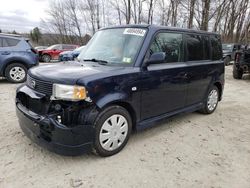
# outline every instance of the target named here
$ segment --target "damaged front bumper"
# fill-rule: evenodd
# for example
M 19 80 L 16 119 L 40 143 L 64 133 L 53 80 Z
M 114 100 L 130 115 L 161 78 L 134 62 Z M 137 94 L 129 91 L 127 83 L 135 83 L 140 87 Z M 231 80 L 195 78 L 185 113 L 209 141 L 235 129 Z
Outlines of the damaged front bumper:
M 93 117 L 90 118 L 89 112 L 91 107 L 87 107 L 88 114 L 84 110 L 86 109 L 79 109 L 78 116 L 81 121 L 74 121 L 80 124 L 66 125 L 61 122 L 57 120 L 58 116 L 62 117 L 62 110 L 57 112 L 51 109 L 51 102 L 46 103 L 46 96 L 33 90 L 26 86 L 22 86 L 17 89 L 16 106 L 16 111 L 21 129 L 22 129 L 26 136 L 39 145 L 45 147 L 49 150 L 59 154 L 73 156 L 82 154 L 88 152 L 92 149 L 92 145 L 94 140 L 95 130 L 90 122 Z M 36 104 L 35 109 L 39 109 L 42 113 L 33 112 L 36 110 L 31 110 L 32 104 L 28 105 L 24 103 L 34 103 Z M 26 99 L 26 102 L 22 99 L 21 99 L 24 95 Z M 45 109 L 41 110 L 41 109 L 42 105 Z M 41 105 L 39 107 L 35 102 Z M 81 125 L 81 122 L 86 123 Z M 86 118 L 89 119 L 87 122 Z

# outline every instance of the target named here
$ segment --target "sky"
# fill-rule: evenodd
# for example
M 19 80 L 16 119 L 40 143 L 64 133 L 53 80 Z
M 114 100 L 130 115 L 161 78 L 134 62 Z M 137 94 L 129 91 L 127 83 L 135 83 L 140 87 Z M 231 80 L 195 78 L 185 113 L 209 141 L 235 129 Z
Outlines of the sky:
M 48 9 L 49 1 L 50 0 L 1 0 L 0 13 L 0 28 L 3 32 L 8 31 L 12 31 L 14 30 L 18 32 L 28 32 L 34 28 L 35 27 L 39 27 L 41 19 L 47 18 L 46 17 L 46 9 Z

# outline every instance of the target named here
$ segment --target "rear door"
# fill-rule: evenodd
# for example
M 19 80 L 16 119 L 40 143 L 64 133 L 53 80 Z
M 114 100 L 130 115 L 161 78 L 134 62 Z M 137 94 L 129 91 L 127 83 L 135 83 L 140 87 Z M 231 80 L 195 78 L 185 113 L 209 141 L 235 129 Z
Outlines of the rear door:
M 183 41 L 181 33 L 172 33 L 167 31 L 165 32 L 160 32 L 155 36 L 148 52 L 148 56 L 149 56 L 156 52 L 165 52 L 166 56 L 165 62 L 160 64 L 155 64 L 149 65 L 145 71 L 142 71 L 141 76 L 142 81 L 141 84 L 142 89 L 141 100 L 141 118 L 142 120 L 157 116 L 173 111 L 183 108 L 185 103 L 186 97 L 187 86 L 186 77 L 186 71 L 185 64 L 183 61 Z
M 16 52 L 18 52 L 18 49 L 16 47 L 20 41 L 19 39 L 4 37 L 0 37 L 0 70 L 2 70 L 2 69 L 4 65 L 3 65 L 6 61 L 9 57 L 10 58 L 15 55 Z
M 202 103 L 207 93 L 209 87 L 215 74 L 216 74 L 217 68 L 221 63 L 221 53 L 222 55 L 221 45 L 213 45 L 213 48 L 210 47 L 214 40 L 208 35 L 194 34 L 187 34 L 185 35 L 187 58 L 186 56 L 187 66 L 188 86 L 187 93 L 187 97 L 186 106 L 197 105 Z M 214 53 L 217 53 L 217 57 L 215 57 Z

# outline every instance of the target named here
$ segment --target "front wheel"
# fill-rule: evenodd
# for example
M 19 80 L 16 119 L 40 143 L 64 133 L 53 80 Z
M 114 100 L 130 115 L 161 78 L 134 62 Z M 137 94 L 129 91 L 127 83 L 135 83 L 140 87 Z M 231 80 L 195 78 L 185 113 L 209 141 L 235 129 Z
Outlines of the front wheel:
M 215 86 L 213 86 L 209 91 L 207 95 L 205 104 L 203 108 L 202 110 L 201 108 L 201 112 L 205 114 L 210 114 L 214 112 L 217 107 L 219 100 L 219 92 L 217 87 Z
M 130 115 L 127 110 L 120 106 L 111 106 L 103 110 L 97 118 L 95 125 L 96 131 L 94 148 L 97 153 L 101 156 L 105 157 L 113 155 L 117 153 L 122 150 L 127 143 L 132 129 L 132 121 Z

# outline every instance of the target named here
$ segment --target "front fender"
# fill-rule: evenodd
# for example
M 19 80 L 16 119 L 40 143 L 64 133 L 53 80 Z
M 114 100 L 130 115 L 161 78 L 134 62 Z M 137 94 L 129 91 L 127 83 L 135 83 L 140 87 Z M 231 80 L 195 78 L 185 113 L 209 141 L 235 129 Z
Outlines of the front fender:
M 110 103 L 119 102 L 117 101 L 122 102 L 127 102 L 128 98 L 128 95 L 124 93 L 110 93 L 112 94 L 108 94 L 103 97 L 99 99 L 95 102 L 98 107 L 98 108 L 102 108 L 108 104 Z

